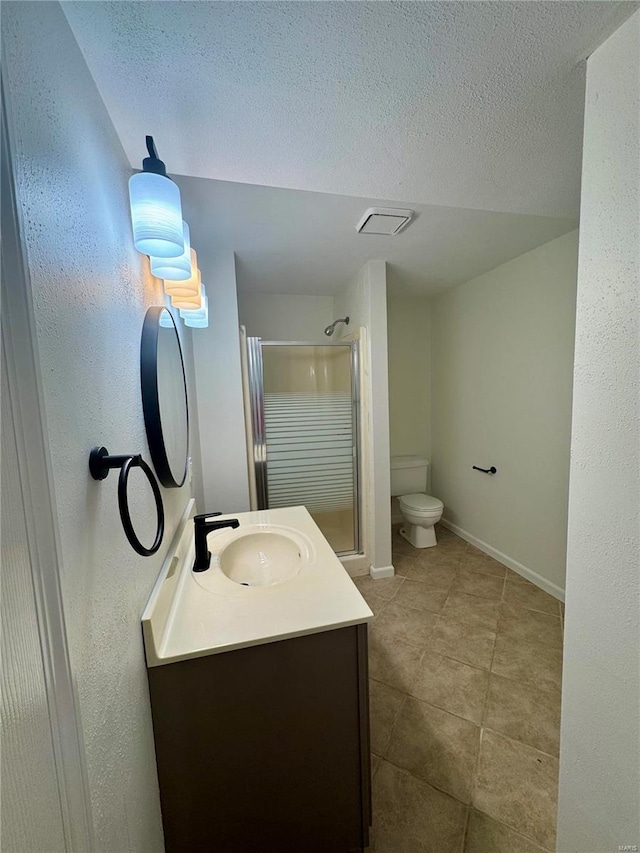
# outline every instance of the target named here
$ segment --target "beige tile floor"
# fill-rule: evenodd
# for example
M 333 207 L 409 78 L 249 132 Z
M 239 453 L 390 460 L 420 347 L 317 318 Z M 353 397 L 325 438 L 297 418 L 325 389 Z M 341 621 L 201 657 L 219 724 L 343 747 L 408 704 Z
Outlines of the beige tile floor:
M 376 615 L 370 630 L 370 690 L 373 768 L 374 823 L 371 850 L 377 853 L 542 853 L 555 850 L 563 611 L 558 601 L 441 527 L 437 530 L 438 546 L 418 552 L 393 530 L 395 577 L 375 581 L 369 577 L 356 579 L 356 583 Z

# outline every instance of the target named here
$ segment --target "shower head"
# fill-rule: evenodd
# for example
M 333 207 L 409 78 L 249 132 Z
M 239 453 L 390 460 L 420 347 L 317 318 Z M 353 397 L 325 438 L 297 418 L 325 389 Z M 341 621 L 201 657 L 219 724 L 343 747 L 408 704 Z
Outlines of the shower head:
M 324 334 L 329 337 L 333 335 L 336 325 L 340 323 L 344 323 L 345 325 L 349 325 L 349 316 L 345 317 L 346 318 L 337 319 L 334 321 L 324 329 Z

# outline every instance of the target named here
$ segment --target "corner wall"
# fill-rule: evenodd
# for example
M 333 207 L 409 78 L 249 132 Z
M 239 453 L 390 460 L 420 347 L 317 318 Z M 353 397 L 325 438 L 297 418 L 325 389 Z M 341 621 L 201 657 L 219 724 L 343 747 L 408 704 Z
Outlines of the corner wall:
M 2 3 L 3 70 L 18 205 L 32 288 L 61 552 L 63 597 L 72 668 L 78 693 L 95 834 L 95 851 L 157 853 L 164 850 L 140 617 L 190 493 L 190 487 L 163 491 L 166 531 L 162 550 L 152 558 L 142 558 L 133 551 L 125 538 L 118 512 L 115 475 L 96 483 L 87 472 L 90 447 L 103 443 L 112 453 L 140 452 L 149 460 L 141 403 L 139 353 L 142 325 L 147 306 L 163 303 L 160 283 L 151 277 L 132 243 L 127 184 L 132 171 L 59 3 Z M 154 535 L 155 516 L 149 494 L 131 476 L 137 525 L 146 541 Z M 33 820 L 37 819 L 38 803 L 32 804 Z
M 232 252 L 210 256 L 205 252 L 200 252 L 200 261 L 203 279 L 212 283 L 207 292 L 209 301 L 209 328 L 192 330 L 194 370 L 196 382 L 198 431 L 200 444 L 201 470 L 196 478 L 198 508 L 200 512 L 240 512 L 249 510 L 249 492 L 237 298 L 235 258 Z
M 260 294 L 239 292 L 238 297 L 239 322 L 246 327 L 248 336 L 260 337 L 264 340 L 323 342 L 327 340 L 323 333 L 325 328 L 335 319 L 332 295 L 324 296 L 285 294 Z
M 362 433 L 366 438 L 366 447 L 361 448 L 366 469 L 363 488 L 366 492 L 363 524 L 366 553 L 370 561 L 372 577 L 385 577 L 393 574 L 391 551 L 390 484 L 389 423 L 389 391 L 388 384 L 386 262 L 381 260 L 368 261 L 354 280 L 334 295 L 334 309 L 337 316 L 350 316 L 350 325 L 343 333 L 340 326 L 335 333 L 347 336 L 359 327 L 366 329 L 366 362 L 361 371 L 367 391 L 367 399 L 361 409 L 366 420 Z
M 640 11 L 636 13 L 589 57 L 587 71 L 577 309 L 571 474 L 570 479 L 567 578 L 558 829 L 558 850 L 567 853 L 636 849 L 640 842 L 640 762 L 639 739 L 640 699 L 640 430 L 638 422 L 640 385 Z
M 429 459 L 431 452 L 431 345 L 431 301 L 426 297 L 409 297 L 389 295 L 387 299 L 390 447 L 391 456 L 400 455 L 421 455 Z
M 576 278 L 578 237 L 575 231 L 535 249 L 471 281 L 447 291 L 434 299 L 432 313 L 432 493 L 445 503 L 444 517 L 457 530 L 556 596 L 562 597 L 564 588 Z M 471 466 L 498 467 L 494 477 L 473 470 Z

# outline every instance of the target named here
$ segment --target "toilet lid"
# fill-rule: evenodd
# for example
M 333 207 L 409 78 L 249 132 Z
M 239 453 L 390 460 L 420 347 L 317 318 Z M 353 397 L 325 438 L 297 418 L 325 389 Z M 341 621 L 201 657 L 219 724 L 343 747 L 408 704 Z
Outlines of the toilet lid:
M 399 498 L 399 504 L 409 510 L 414 510 L 420 512 L 435 512 L 443 510 L 443 502 L 436 498 L 422 493 L 404 495 Z

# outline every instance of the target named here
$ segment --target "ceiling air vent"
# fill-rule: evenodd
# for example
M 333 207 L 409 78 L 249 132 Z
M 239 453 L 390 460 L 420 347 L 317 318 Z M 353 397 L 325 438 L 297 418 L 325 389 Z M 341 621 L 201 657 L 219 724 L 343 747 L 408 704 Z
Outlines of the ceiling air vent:
M 414 215 L 414 211 L 402 209 L 384 208 L 369 208 L 358 223 L 356 229 L 359 233 L 367 234 L 393 236 L 397 234 L 405 228 L 410 222 Z

